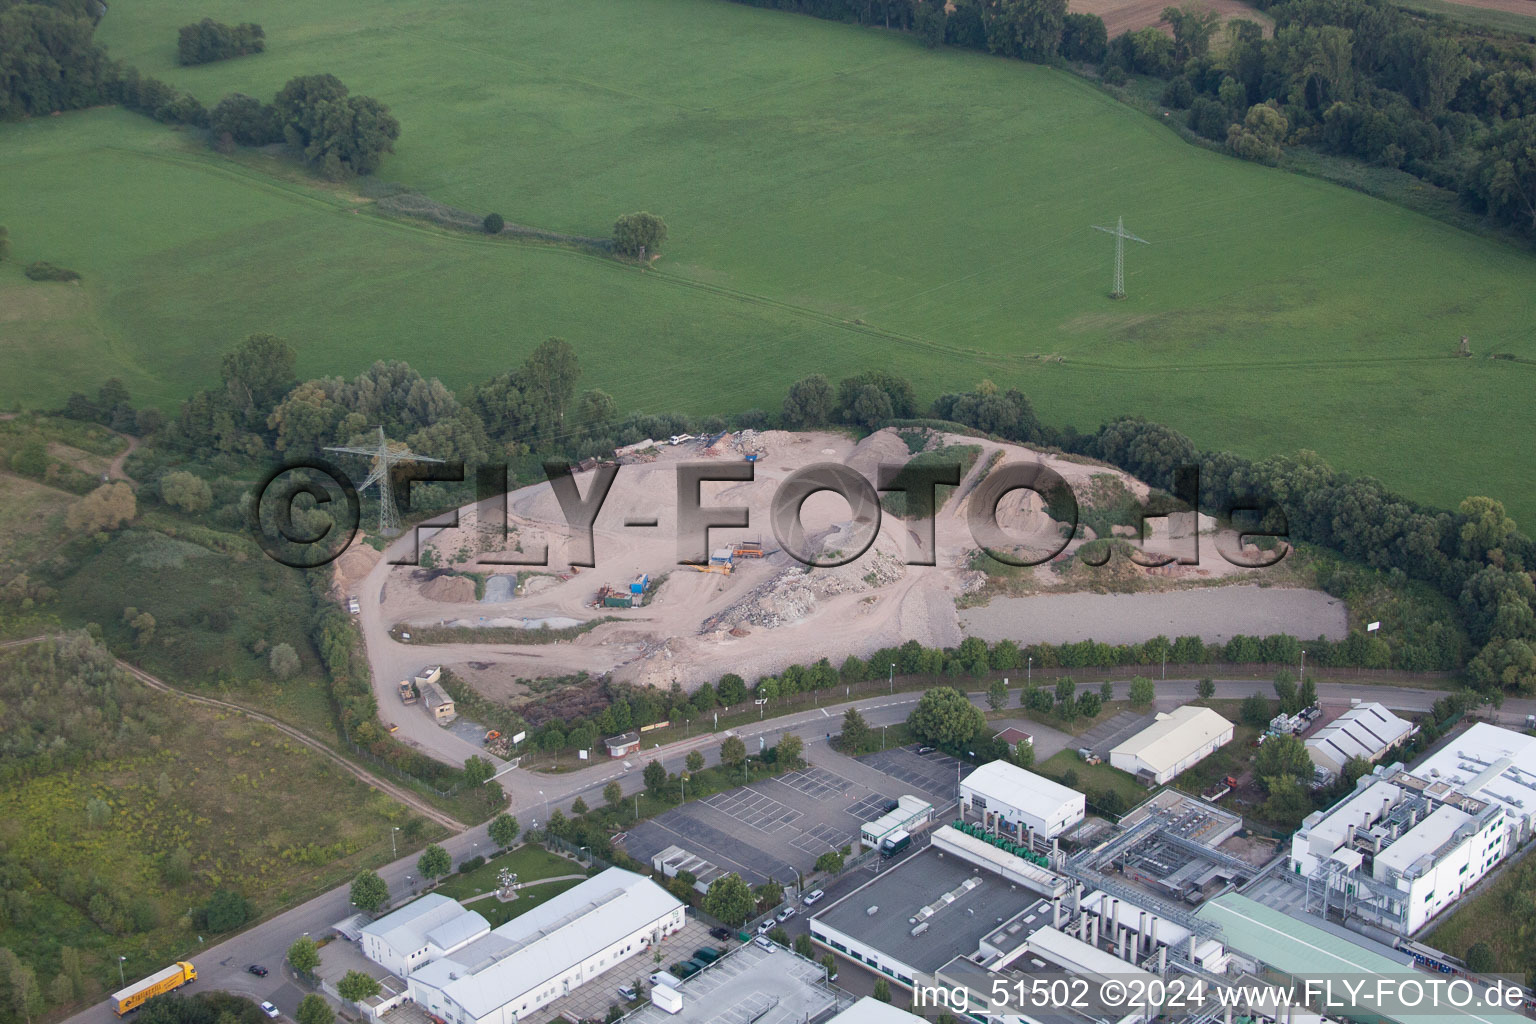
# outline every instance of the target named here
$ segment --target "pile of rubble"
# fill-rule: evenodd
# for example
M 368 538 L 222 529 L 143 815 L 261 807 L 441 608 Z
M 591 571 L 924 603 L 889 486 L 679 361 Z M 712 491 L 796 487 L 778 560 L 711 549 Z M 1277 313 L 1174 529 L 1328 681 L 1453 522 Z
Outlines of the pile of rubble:
M 797 567 L 783 571 L 758 586 L 730 606 L 704 623 L 701 633 L 755 626 L 769 628 L 794 624 L 807 618 L 821 601 L 834 596 L 880 588 L 896 582 L 905 576 L 906 568 L 900 559 L 884 551 L 874 551 L 854 563 L 833 568 L 813 568 Z

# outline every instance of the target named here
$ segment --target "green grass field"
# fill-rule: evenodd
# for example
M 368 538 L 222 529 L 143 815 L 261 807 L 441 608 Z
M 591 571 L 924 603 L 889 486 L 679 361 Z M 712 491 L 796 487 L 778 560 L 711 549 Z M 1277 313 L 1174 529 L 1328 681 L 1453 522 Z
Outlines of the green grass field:
M 1132 412 L 1169 422 L 1206 444 L 1258 456 L 1310 447 L 1341 467 L 1375 474 L 1420 499 L 1452 504 L 1468 493 L 1495 493 L 1526 519 L 1536 518 L 1536 470 L 1503 454 L 1509 439 L 1531 432 L 1536 266 L 1532 256 L 1348 190 L 1198 149 L 1068 74 L 970 53 L 925 50 L 908 38 L 710 0 L 637 0 L 623 18 L 597 0 L 491 5 L 380 0 L 344 7 L 275 0 L 257 10 L 213 0 L 198 15 L 263 23 L 268 53 L 188 70 L 173 65 L 176 29 L 189 15 L 170 0 L 121 0 L 98 29 L 113 54 L 213 101 L 235 89 L 267 97 L 292 74 L 327 71 L 388 103 L 403 123 L 403 140 L 380 174 L 456 205 L 557 231 L 603 235 L 617 214 L 642 207 L 664 215 L 672 229 L 663 260 L 649 273 L 569 251 L 446 234 L 375 218 L 341 192 L 274 179 L 261 157 L 217 158 L 188 137 L 116 110 L 0 127 L 0 223 L 9 224 L 17 262 L 44 258 L 82 271 L 83 286 L 34 285 L 0 266 L 0 304 L 11 343 L 0 350 L 0 401 L 49 402 L 115 371 L 140 395 L 166 404 L 212 377 L 220 352 L 249 330 L 272 330 L 297 343 L 303 373 L 355 372 L 377 357 L 400 357 L 456 387 L 508 367 L 548 334 L 572 340 L 588 367 L 584 385 L 605 387 L 627 408 L 721 412 L 776 404 L 787 381 L 816 370 L 835 376 L 877 365 L 912 377 L 925 397 L 987 377 L 1028 391 L 1044 419 L 1091 428 L 1105 417 Z M 1128 253 L 1128 301 L 1108 300 L 1111 241 L 1089 227 L 1124 214 L 1128 228 L 1156 243 Z M 1472 337 L 1474 359 L 1450 359 L 1461 334 Z

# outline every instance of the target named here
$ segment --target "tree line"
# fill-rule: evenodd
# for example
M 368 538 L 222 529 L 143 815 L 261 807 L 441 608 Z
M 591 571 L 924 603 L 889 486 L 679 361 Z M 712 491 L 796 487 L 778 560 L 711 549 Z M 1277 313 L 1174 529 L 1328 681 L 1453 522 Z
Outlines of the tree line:
M 374 172 L 400 135 L 400 124 L 377 98 L 353 95 L 332 74 L 295 76 L 266 104 L 241 94 L 226 96 L 211 112 L 196 96 L 112 59 L 94 37 L 94 29 L 106 6 L 90 0 L 37 0 L 25 3 L 0 0 L 0 120 L 43 115 L 113 102 L 162 122 L 210 130 L 215 146 L 258 145 L 283 141 L 315 171 L 331 178 Z M 207 20 L 181 29 L 181 63 L 200 63 L 242 53 L 259 52 L 263 44 L 260 26 L 247 24 L 233 27 Z
M 1525 233 L 1536 235 L 1536 50 L 1530 38 L 1462 26 L 1449 19 L 1409 11 L 1387 0 L 1261 0 L 1256 4 L 1276 21 L 1272 39 L 1251 19 L 1233 19 L 1226 27 L 1229 44 L 1219 56 L 1211 52 L 1219 17 L 1195 3 L 1167 7 L 1161 16 L 1172 37 L 1155 25 L 1109 39 L 1101 17 L 1068 13 L 1062 0 L 735 0 L 740 3 L 913 33 L 928 46 L 947 45 L 1043 63 L 1062 61 L 1088 67 L 1110 84 L 1123 84 L 1131 74 L 1166 79 L 1162 105 L 1187 112 L 1188 129 L 1246 159 L 1276 163 L 1284 145 L 1308 146 L 1375 166 L 1397 168 L 1459 194 L 1466 207 Z
M 1138 418 L 1111 419 L 1092 433 L 1042 423 L 1024 393 L 984 382 L 972 391 L 941 394 L 921 410 L 912 383 L 886 371 L 869 371 L 832 382 L 818 374 L 791 383 L 776 414 L 751 409 L 733 418 L 736 427 L 805 429 L 844 424 L 867 430 L 892 422 L 974 431 L 998 438 L 1098 459 L 1169 493 L 1183 467 L 1197 467 L 1200 508 L 1219 517 L 1245 512 L 1244 528 L 1317 545 L 1367 569 L 1423 583 L 1455 604 L 1458 622 L 1418 621 L 1413 635 L 1392 639 L 1357 634 L 1337 643 L 1307 640 L 1309 655 L 1321 666 L 1453 671 L 1465 664 L 1472 680 L 1484 690 L 1536 690 L 1536 588 L 1531 584 L 1536 548 L 1494 498 L 1471 496 L 1453 510 L 1433 508 L 1395 493 L 1373 478 L 1338 472 L 1311 451 L 1256 460 L 1219 450 L 1203 450 L 1172 428 Z M 721 416 L 621 414 L 611 396 L 598 389 L 578 389 L 582 369 L 575 350 L 560 338 L 543 341 L 518 365 L 466 390 L 463 398 L 401 361 L 379 362 L 355 378 L 297 379 L 297 353 L 281 338 L 253 334 L 223 357 L 219 383 L 194 395 L 156 436 L 156 449 L 212 452 L 211 467 L 236 474 L 248 471 L 251 460 L 312 456 L 378 425 L 416 450 L 465 462 L 467 474 L 488 463 L 511 464 L 513 484 L 542 479 L 544 458 L 610 456 L 615 447 L 651 437 L 725 430 Z M 111 408 L 118 419 L 127 419 L 126 397 L 113 390 L 111 397 L 72 396 L 65 411 Z M 1233 638 L 1214 658 L 1237 663 L 1271 660 L 1243 638 Z M 1087 664 L 1116 664 L 1119 656 L 1064 644 L 1040 658 L 1094 658 Z M 453 500 L 450 491 L 429 484 L 416 490 L 424 506 Z M 1358 584 L 1358 574 L 1329 570 L 1339 589 Z M 1172 659 L 1195 664 L 1210 653 Z M 162 460 L 160 472 L 187 468 Z

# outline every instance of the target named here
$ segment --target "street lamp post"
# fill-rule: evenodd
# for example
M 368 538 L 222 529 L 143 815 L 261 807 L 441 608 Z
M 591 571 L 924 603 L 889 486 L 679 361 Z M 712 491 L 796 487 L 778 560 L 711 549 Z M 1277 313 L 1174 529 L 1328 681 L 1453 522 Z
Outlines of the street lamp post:
M 543 802 L 545 815 L 545 820 L 549 821 L 549 809 L 547 796 L 541 788 L 538 792 Z
M 1300 653 L 1300 670 L 1298 680 L 1304 679 L 1305 673 L 1305 656 L 1306 652 L 1303 648 Z
M 888 677 L 888 682 L 889 692 L 893 694 L 894 690 L 893 680 L 894 668 L 894 663 L 891 663 L 889 668 Z
M 396 835 L 401 829 L 397 826 L 392 827 L 391 835 L 392 851 L 392 860 L 397 859 L 398 855 L 397 850 Z
M 888 726 L 882 724 L 882 750 L 884 750 L 886 745 L 886 730 Z
M 1032 687 L 1032 655 L 1027 656 L 1027 687 Z
M 126 983 L 123 968 L 123 964 L 127 958 L 120 954 L 118 958 L 118 963 L 120 974 L 120 981 L 123 987 L 126 987 Z

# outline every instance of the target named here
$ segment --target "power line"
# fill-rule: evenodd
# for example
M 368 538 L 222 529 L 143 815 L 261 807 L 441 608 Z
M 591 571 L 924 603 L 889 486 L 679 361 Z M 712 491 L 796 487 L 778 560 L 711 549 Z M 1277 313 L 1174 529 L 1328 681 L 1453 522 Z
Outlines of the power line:
M 1096 225 L 1092 225 L 1094 229 L 1111 234 L 1115 237 L 1115 254 L 1112 299 L 1121 299 L 1125 298 L 1124 275 L 1124 244 L 1127 239 L 1143 244 L 1152 244 L 1146 240 L 1129 233 L 1123 228 L 1123 216 L 1117 219 L 1117 225 L 1113 229 Z
M 388 441 L 381 424 L 378 428 L 378 442 L 376 447 L 329 446 L 324 450 L 370 456 L 374 459 L 373 469 L 357 490 L 362 491 L 376 484 L 379 500 L 379 531 L 381 536 L 391 536 L 399 532 L 400 526 L 391 486 L 391 470 L 395 464 L 410 462 L 423 462 L 440 463 L 444 460 L 412 453 L 404 443 Z

